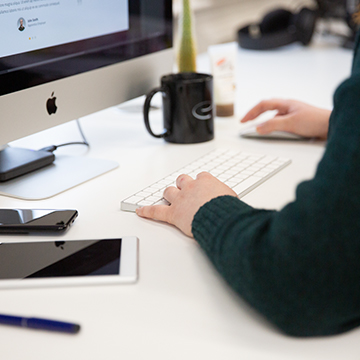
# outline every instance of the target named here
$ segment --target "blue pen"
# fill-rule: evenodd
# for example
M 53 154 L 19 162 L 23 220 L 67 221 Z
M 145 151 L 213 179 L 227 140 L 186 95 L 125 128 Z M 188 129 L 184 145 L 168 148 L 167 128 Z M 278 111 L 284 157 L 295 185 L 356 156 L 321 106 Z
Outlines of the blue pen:
M 10 325 L 15 326 L 36 329 L 69 333 L 73 334 L 78 333 L 80 329 L 80 325 L 72 323 L 65 322 L 46 319 L 38 318 L 31 317 L 31 318 L 15 316 L 5 315 L 0 314 L 0 324 Z

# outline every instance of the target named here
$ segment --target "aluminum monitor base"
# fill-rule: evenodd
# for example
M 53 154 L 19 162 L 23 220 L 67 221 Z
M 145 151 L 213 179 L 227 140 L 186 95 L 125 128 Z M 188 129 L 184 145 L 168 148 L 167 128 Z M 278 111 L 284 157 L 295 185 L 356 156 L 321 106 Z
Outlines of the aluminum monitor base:
M 109 160 L 100 159 L 83 156 L 79 157 L 73 156 L 57 155 L 54 163 L 43 168 L 24 175 L 20 177 L 4 182 L 0 182 L 0 195 L 8 196 L 25 200 L 39 200 L 46 199 L 65 191 L 89 180 L 116 168 L 119 166 L 117 162 Z

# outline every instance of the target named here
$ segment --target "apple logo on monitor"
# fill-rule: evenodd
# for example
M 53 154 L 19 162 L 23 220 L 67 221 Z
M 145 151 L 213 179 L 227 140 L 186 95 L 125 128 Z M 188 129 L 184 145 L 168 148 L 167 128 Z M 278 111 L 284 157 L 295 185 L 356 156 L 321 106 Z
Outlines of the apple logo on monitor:
M 55 114 L 57 110 L 56 101 L 56 97 L 54 96 L 54 92 L 52 92 L 51 97 L 47 100 L 46 105 L 47 110 L 49 114 L 49 115 L 54 114 Z

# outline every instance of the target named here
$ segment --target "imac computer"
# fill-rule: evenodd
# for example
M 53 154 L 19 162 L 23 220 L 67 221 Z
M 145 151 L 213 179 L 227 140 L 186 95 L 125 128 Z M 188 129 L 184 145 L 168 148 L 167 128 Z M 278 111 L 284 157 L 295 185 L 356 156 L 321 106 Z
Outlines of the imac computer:
M 39 199 L 51 196 L 117 166 L 109 161 L 99 162 L 99 170 L 94 163 L 89 164 L 87 156 L 57 159 L 50 151 L 16 148 L 6 145 L 13 141 L 118 104 L 144 94 L 157 85 L 162 74 L 172 72 L 173 62 L 172 37 L 172 0 L 28 0 L 16 1 L 0 0 L 0 118 L 0 194 L 27 199 Z M 63 171 L 81 176 L 65 184 Z M 43 184 L 55 183 L 54 188 L 38 194 Z

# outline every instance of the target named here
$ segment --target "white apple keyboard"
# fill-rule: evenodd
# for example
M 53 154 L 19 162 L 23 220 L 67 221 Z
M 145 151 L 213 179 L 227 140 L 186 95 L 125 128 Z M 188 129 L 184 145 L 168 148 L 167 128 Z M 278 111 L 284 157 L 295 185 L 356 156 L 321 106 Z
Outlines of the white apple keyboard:
M 134 211 L 140 207 L 150 205 L 165 204 L 170 205 L 167 201 L 163 199 L 163 193 L 166 187 L 175 185 L 177 177 L 182 174 L 187 174 L 194 178 L 199 173 L 205 171 L 210 173 L 226 184 L 236 192 L 239 198 L 243 196 L 268 179 L 285 167 L 291 163 L 290 159 L 262 154 L 258 154 L 231 150 L 217 149 L 192 162 L 180 169 L 128 197 L 121 202 L 121 210 L 126 211 Z

